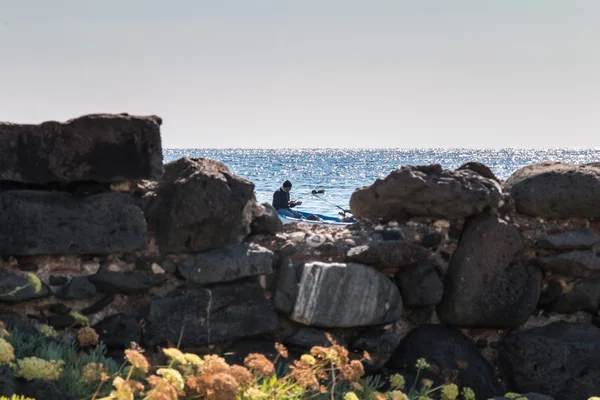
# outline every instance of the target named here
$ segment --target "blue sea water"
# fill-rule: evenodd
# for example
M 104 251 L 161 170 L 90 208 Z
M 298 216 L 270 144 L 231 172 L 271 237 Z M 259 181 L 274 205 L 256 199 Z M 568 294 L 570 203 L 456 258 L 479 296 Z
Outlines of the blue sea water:
M 351 194 L 358 187 L 372 184 L 378 178 L 384 178 L 393 170 L 402 165 L 420 165 L 438 163 L 445 168 L 454 169 L 469 161 L 478 161 L 484 163 L 501 179 L 507 179 L 514 171 L 523 166 L 542 161 L 561 161 L 571 163 L 583 163 L 600 161 L 600 149 L 505 149 L 164 149 L 164 163 L 184 157 L 203 157 L 217 160 L 223 163 L 234 173 L 253 182 L 258 202 L 271 202 L 273 192 L 288 178 L 293 184 L 290 198 L 303 201 L 300 210 L 336 216 L 340 210 L 332 204 L 348 209 Z M 325 189 L 325 193 L 318 198 L 310 194 L 312 189 Z

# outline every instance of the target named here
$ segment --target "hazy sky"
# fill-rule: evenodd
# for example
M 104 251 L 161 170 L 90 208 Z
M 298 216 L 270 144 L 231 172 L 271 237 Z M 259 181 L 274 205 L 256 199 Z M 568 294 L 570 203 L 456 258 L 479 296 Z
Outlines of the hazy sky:
M 162 116 L 163 147 L 600 147 L 600 0 L 413 0 L 158 0 L 0 0 L 0 120 L 27 123 L 68 119 L 85 113 L 124 112 Z

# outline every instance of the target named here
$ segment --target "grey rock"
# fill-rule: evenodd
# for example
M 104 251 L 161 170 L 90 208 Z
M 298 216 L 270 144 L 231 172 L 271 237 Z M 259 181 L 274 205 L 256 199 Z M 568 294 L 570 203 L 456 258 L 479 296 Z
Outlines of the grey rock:
M 302 327 L 297 331 L 284 339 L 283 342 L 286 346 L 292 346 L 303 349 L 308 350 L 314 346 L 319 346 L 328 347 L 332 345 L 327 336 L 328 334 L 336 343 L 346 347 L 347 343 L 341 338 L 336 335 L 321 329 L 310 327 Z
M 299 291 L 299 281 L 298 273 L 289 258 L 284 258 L 281 263 L 281 265 L 278 269 L 275 281 L 275 288 L 273 296 L 273 305 L 276 310 L 288 315 L 292 313 Z
M 421 243 L 425 248 L 432 248 L 437 246 L 442 242 L 444 237 L 442 233 L 436 232 L 432 232 L 423 236 Z
M 270 274 L 273 270 L 273 265 L 275 257 L 272 251 L 253 243 L 244 243 L 240 244 L 229 245 L 222 248 L 197 254 L 187 259 L 178 265 L 178 271 L 186 280 L 200 284 L 205 284 L 232 281 L 247 277 Z
M 117 348 L 122 349 L 130 347 L 131 342 L 140 343 L 142 332 L 142 327 L 134 317 L 123 313 L 119 313 L 106 317 L 93 326 L 93 327 L 99 336 L 99 340 L 105 344 L 109 348 Z
M 65 284 L 69 281 L 67 277 L 54 275 L 50 275 L 48 281 L 51 286 L 61 286 Z
M 423 372 L 420 377 L 432 380 L 435 386 L 444 382 L 445 374 L 452 370 L 455 374 L 455 382 L 461 387 L 466 386 L 472 389 L 476 394 L 478 399 L 486 399 L 504 394 L 504 390 L 494 375 L 491 367 L 487 360 L 483 357 L 473 341 L 454 328 L 443 325 L 432 325 L 428 324 L 412 330 L 402 341 L 396 349 L 387 365 L 390 369 L 412 374 L 416 372 L 416 363 L 419 358 L 425 358 L 430 365 L 438 367 L 432 370 Z
M 147 317 L 143 340 L 147 347 L 165 343 L 168 339 L 172 343 L 178 343 L 181 334 L 181 344 L 183 348 L 200 346 L 268 333 L 276 329 L 277 325 L 277 316 L 267 303 L 262 289 L 257 282 L 246 282 L 220 285 L 211 288 L 203 288 L 181 292 L 174 292 L 164 297 L 154 297 L 151 301 Z
M 71 315 L 51 315 L 47 317 L 47 324 L 52 327 L 56 330 L 63 330 L 72 327 L 82 325 Z
M 482 215 L 472 218 L 467 222 L 457 248 L 453 256 L 444 280 L 444 297 L 438 308 L 439 317 L 445 323 L 457 326 L 485 328 L 505 328 L 516 327 L 525 322 L 536 308 L 541 290 L 541 272 L 536 266 L 522 263 L 520 257 L 524 248 L 524 240 L 517 228 L 494 216 Z
M 297 246 L 295 245 L 291 242 L 286 242 L 279 250 L 278 248 L 277 254 L 281 257 L 289 257 L 297 252 Z
M 152 288 L 161 284 L 167 279 L 160 276 L 147 276 L 143 274 L 134 272 L 126 272 L 112 271 L 101 269 L 96 274 L 86 277 L 95 286 L 97 291 L 101 293 L 117 293 L 130 295 L 147 293 Z
M 465 218 L 487 209 L 496 209 L 501 205 L 502 195 L 500 185 L 495 181 L 484 177 L 470 170 L 459 170 L 455 171 L 445 170 L 438 164 L 426 166 L 404 166 L 391 172 L 385 179 L 378 179 L 371 186 L 358 188 L 353 192 L 350 201 L 351 212 L 356 218 L 363 219 L 404 220 L 414 216 L 420 216 L 453 219 Z
M 25 286 L 28 284 L 28 280 L 26 276 L 13 274 L 6 271 L 0 271 L 0 303 L 6 302 L 7 303 L 14 303 L 51 296 L 51 289 L 42 281 L 41 289 L 36 293 L 33 287 L 29 286 L 13 294 L 9 295 L 8 294 L 17 288 Z
M 501 182 L 500 181 L 491 170 L 491 169 L 484 164 L 479 162 L 466 162 L 456 169 L 459 170 L 469 170 L 474 172 L 478 174 L 483 177 L 493 180 L 497 182 Z
M 154 233 L 161 254 L 199 252 L 216 249 L 229 244 L 241 243 L 250 232 L 250 225 L 254 200 L 254 184 L 231 173 L 225 165 L 217 161 L 201 158 L 187 158 L 187 157 L 165 164 L 165 172 L 153 193 L 143 195 L 153 198 L 147 204 L 144 210 L 150 230 Z
M 597 200 L 600 196 L 600 169 L 590 165 L 577 165 L 558 162 L 544 162 L 523 167 L 513 173 L 505 183 L 504 190 L 509 193 L 515 202 L 516 209 L 519 213 L 531 216 L 560 219 L 561 218 L 590 218 L 600 216 L 600 204 Z
M 251 224 L 251 234 L 269 234 L 273 235 L 283 231 L 283 223 L 279 217 L 277 212 L 270 203 L 266 202 L 256 206 Z
M 350 350 L 357 352 L 368 352 L 370 359 L 362 362 L 374 370 L 380 370 L 389 360 L 401 341 L 402 337 L 390 330 L 379 327 L 371 327 L 357 336 L 350 345 Z
M 586 399 L 600 393 L 600 329 L 592 325 L 557 322 L 546 326 L 523 331 L 510 332 L 504 342 L 500 353 L 504 375 L 515 392 L 543 393 L 551 396 L 558 400 Z
M 2 366 L 0 369 L 0 396 L 4 396 L 9 398 L 16 393 L 17 382 L 11 370 L 7 367 Z
M 437 272 L 438 267 L 434 261 L 430 260 L 424 260 L 401 270 L 394 276 L 400 290 L 405 305 L 410 306 L 416 306 L 433 305 L 438 304 L 442 300 L 444 288 L 441 280 Z
M 549 235 L 537 241 L 537 245 L 539 248 L 555 250 L 571 250 L 590 249 L 596 244 L 600 243 L 600 236 L 594 231 L 588 228 L 576 228 L 571 230 Z
M 114 192 L 82 197 L 76 197 L 66 193 L 23 190 L 0 192 L 0 207 L 3 211 L 0 215 L 0 254 L 5 255 L 70 254 L 108 254 L 145 248 L 148 241 L 146 223 L 142 211 L 136 206 L 132 197 L 127 194 Z
M 600 307 L 600 279 L 593 279 L 591 280 L 584 280 L 577 283 L 571 291 L 558 298 L 551 308 L 551 311 L 563 314 L 570 314 L 582 310 L 596 315 Z
M 332 263 L 313 262 L 304 264 L 300 281 L 298 296 L 290 319 L 308 325 L 324 327 L 354 327 L 382 324 L 398 320 L 402 315 L 402 300 L 399 290 L 389 278 L 364 265 L 352 263 Z
M 66 299 L 84 299 L 89 298 L 96 295 L 96 286 L 88 280 L 87 277 L 75 277 L 69 282 L 65 285 L 61 287 L 56 291 L 55 296 L 59 298 Z
M 0 181 L 11 181 L 25 183 L 66 183 L 80 181 L 113 182 L 131 179 L 155 179 L 161 176 L 163 170 L 160 128 L 161 120 L 156 116 L 130 116 L 122 114 L 93 114 L 79 117 L 62 123 L 50 121 L 35 125 L 0 122 Z
M 600 277 L 600 257 L 590 251 L 570 251 L 562 254 L 538 257 L 537 261 L 541 268 L 550 272 L 571 277 L 587 278 L 594 277 Z
M 399 241 L 379 241 L 367 245 L 357 246 L 348 250 L 345 257 L 346 261 L 370 265 L 379 270 L 390 268 L 402 268 L 420 261 L 428 257 L 430 252 L 421 246 L 411 243 Z

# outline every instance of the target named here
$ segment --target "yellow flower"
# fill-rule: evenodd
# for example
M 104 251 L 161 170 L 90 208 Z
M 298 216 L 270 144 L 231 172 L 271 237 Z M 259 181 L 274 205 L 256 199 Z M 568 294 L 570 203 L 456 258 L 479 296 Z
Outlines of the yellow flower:
M 402 375 L 398 374 L 395 374 L 390 377 L 390 383 L 393 389 L 398 389 L 403 390 L 405 386 L 405 379 Z
M 188 362 L 184 355 L 179 349 L 175 348 L 163 348 L 163 353 L 172 360 L 176 360 L 179 364 L 186 365 Z
M 10 364 L 15 359 L 13 346 L 3 338 L 0 338 L 0 364 Z
M 359 400 L 358 396 L 353 392 L 347 392 L 344 396 L 343 400 Z
M 185 360 L 189 363 L 193 365 L 201 365 L 203 362 L 201 358 L 198 355 L 190 353 L 185 353 L 184 356 Z
M 150 365 L 147 359 L 137 350 L 133 350 L 127 349 L 129 350 L 125 350 L 125 355 L 127 359 L 134 367 L 139 369 L 142 371 L 147 373 L 149 371 Z
M 476 398 L 475 394 L 472 389 L 471 389 L 467 387 L 463 387 L 462 394 L 464 400 L 475 400 Z
M 409 400 L 408 396 L 404 393 L 401 391 L 393 391 L 389 394 L 391 395 L 391 400 Z
M 288 352 L 287 348 L 283 345 L 279 343 L 275 343 L 275 348 L 280 355 L 284 358 L 288 358 Z
M 314 357 L 312 355 L 304 354 L 301 357 L 301 361 L 302 361 L 309 365 L 314 365 L 316 361 Z
M 161 368 L 157 370 L 157 374 L 161 376 L 178 390 L 183 390 L 184 386 L 184 381 L 182 375 L 178 371 L 171 368 Z
M 111 396 L 117 400 L 134 400 L 135 393 L 144 389 L 143 385 L 139 382 L 131 380 L 125 380 L 120 377 L 116 377 L 113 381 L 113 385 L 117 390 L 111 392 Z
M 85 327 L 78 330 L 77 335 L 77 339 L 79 343 L 83 346 L 93 346 L 97 345 L 99 340 L 99 336 L 93 328 L 89 327 Z
M 108 370 L 106 366 L 100 363 L 90 362 L 83 367 L 82 374 L 82 380 L 85 382 L 92 383 L 101 381 L 108 372 Z
M 424 388 L 429 388 L 433 385 L 433 381 L 429 379 L 422 379 L 422 381 L 421 382 Z
M 43 336 L 48 337 L 56 336 L 57 334 L 56 330 L 52 327 L 44 324 L 40 326 L 39 331 Z
M 34 289 L 35 293 L 39 293 L 41 289 L 42 285 L 42 284 L 40 280 L 36 275 L 32 273 L 28 273 L 27 276 L 28 284 Z
M 442 390 L 442 396 L 441 400 L 455 400 L 459 394 L 459 390 L 457 385 L 455 384 L 447 384 Z
M 244 398 L 247 398 L 251 400 L 259 400 L 264 398 L 267 397 L 267 394 L 262 392 L 258 389 L 254 387 L 249 387 L 244 393 Z
M 64 364 L 62 360 L 58 361 L 54 360 L 48 361 L 35 357 L 28 357 L 17 361 L 18 374 L 26 380 L 41 379 L 49 381 L 55 381 L 60 378 Z

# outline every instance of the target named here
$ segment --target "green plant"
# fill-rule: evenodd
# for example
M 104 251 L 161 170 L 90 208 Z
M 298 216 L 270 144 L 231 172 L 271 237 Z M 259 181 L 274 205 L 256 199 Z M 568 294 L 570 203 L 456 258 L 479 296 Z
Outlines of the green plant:
M 27 273 L 27 284 L 15 288 L 11 291 L 0 295 L 0 297 L 8 296 L 12 296 L 25 289 L 32 286 L 36 294 L 41 290 L 42 284 L 39 278 L 35 274 L 31 273 Z

